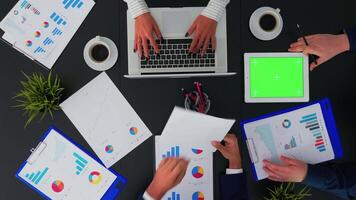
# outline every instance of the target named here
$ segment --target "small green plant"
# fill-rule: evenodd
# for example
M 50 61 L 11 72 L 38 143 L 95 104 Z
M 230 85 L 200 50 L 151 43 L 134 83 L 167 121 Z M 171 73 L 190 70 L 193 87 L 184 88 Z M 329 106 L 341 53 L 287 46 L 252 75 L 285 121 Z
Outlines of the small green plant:
M 306 187 L 302 188 L 301 190 L 297 192 L 294 190 L 295 186 L 295 183 L 283 183 L 278 186 L 275 186 L 274 189 L 272 189 L 268 188 L 268 189 L 270 192 L 270 198 L 264 197 L 265 200 L 301 200 L 309 196 L 311 196 L 310 189 Z
M 41 115 L 40 120 L 42 120 L 48 113 L 53 119 L 53 112 L 60 109 L 59 102 L 63 89 L 60 85 L 60 80 L 57 75 L 53 80 L 51 71 L 47 77 L 40 73 L 34 73 L 30 76 L 24 73 L 22 74 L 26 77 L 26 81 L 21 81 L 22 88 L 18 94 L 14 97 L 18 103 L 15 107 L 22 108 L 25 114 L 28 118 L 25 124 L 26 128 L 37 116 Z

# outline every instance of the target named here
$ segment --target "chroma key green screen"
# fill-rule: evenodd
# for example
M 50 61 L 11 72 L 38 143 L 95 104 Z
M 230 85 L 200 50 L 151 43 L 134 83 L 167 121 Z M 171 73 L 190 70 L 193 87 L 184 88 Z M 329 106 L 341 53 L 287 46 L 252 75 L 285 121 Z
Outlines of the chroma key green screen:
M 304 61 L 302 57 L 250 57 L 250 94 L 251 98 L 296 98 L 303 97 L 304 95 L 303 63 Z

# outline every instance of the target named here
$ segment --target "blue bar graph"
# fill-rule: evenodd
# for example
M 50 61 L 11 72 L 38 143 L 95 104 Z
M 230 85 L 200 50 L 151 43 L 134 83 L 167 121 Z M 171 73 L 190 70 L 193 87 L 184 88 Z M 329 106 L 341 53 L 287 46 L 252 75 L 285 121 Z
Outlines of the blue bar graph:
M 63 0 L 63 4 L 65 9 L 73 8 L 77 8 L 80 9 L 83 5 L 84 3 L 80 0 Z
M 75 164 L 76 162 L 76 171 L 77 169 L 76 173 L 77 175 L 81 174 L 81 173 L 85 167 L 88 163 L 88 161 L 81 156 L 75 152 L 74 151 L 73 155 L 76 159 Z
M 43 41 L 43 44 L 46 45 L 44 46 L 49 45 L 54 43 L 54 41 L 48 37 Z
M 40 183 L 40 182 L 43 178 L 47 172 L 48 171 L 48 167 L 47 167 L 42 171 L 37 171 L 39 172 L 28 174 L 30 173 L 28 173 L 24 176 L 32 182 L 32 183 L 36 184 L 36 185 Z
M 302 117 L 300 121 L 301 124 L 305 124 L 305 128 L 309 130 L 315 139 L 315 143 L 314 145 L 319 152 L 323 152 L 326 151 L 326 148 L 322 133 L 321 125 L 318 120 L 317 114 L 315 113 L 311 113 L 313 114 L 309 114 Z
M 51 19 L 59 25 L 63 25 L 63 26 L 67 24 L 67 23 L 64 18 L 57 14 L 58 13 L 53 12 L 50 16 Z
M 57 28 L 55 28 L 52 32 L 53 37 L 54 36 L 57 36 L 62 34 L 62 31 Z
M 31 5 L 27 0 L 23 0 L 23 1 L 20 6 L 22 10 L 23 9 L 28 9 L 32 6 Z
M 172 196 L 167 198 L 169 199 L 167 200 L 180 200 L 180 194 L 175 192 L 172 192 Z
M 180 147 L 178 146 L 174 146 L 176 147 L 171 147 L 170 151 L 166 152 L 166 154 L 162 155 L 163 158 L 174 157 L 179 157 L 180 155 Z
M 36 48 L 34 52 L 35 53 L 45 53 L 46 52 L 43 48 L 39 46 L 39 47 Z

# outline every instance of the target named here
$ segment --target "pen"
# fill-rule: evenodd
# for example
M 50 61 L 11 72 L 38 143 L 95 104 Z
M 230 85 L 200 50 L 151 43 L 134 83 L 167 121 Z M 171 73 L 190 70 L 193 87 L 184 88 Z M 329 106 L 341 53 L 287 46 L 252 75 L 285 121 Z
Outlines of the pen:
M 307 45 L 305 46 L 309 46 L 309 44 L 306 39 L 303 33 L 302 32 L 299 24 L 297 24 L 297 29 L 299 30 L 299 34 L 301 38 L 302 37 L 304 41 L 304 43 Z M 317 64 L 316 65 L 318 64 L 316 59 L 315 55 L 311 54 L 310 57 L 313 63 Z

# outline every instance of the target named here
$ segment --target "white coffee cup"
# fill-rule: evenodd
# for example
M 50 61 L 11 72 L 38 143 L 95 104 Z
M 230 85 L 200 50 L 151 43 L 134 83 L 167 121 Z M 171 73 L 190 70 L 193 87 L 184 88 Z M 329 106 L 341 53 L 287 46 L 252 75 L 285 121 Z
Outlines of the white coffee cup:
M 280 14 L 280 9 L 276 9 L 269 7 L 261 7 L 254 11 L 250 18 L 249 25 L 252 34 L 258 39 L 266 41 L 271 40 L 277 37 L 281 32 L 283 28 L 283 20 L 281 15 Z M 263 21 L 267 21 L 267 24 L 263 25 Z M 272 27 L 267 27 L 270 26 Z
M 97 71 L 104 71 L 109 69 L 114 66 L 118 58 L 118 50 L 114 42 L 108 38 L 99 36 L 96 36 L 96 37 L 90 40 L 86 45 L 83 53 L 85 62 L 86 62 L 89 67 Z

